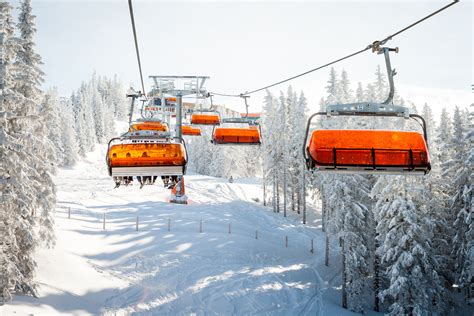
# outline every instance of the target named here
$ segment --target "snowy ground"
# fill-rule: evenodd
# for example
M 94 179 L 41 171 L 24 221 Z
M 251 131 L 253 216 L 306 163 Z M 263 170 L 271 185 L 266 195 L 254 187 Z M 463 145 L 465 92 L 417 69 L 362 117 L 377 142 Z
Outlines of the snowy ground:
M 156 185 L 141 189 L 137 186 L 115 188 L 107 174 L 104 161 L 104 148 L 100 148 L 86 159 L 72 168 L 60 170 L 57 176 L 58 204 L 56 215 L 57 246 L 53 249 L 41 249 L 38 253 L 38 268 L 39 298 L 16 296 L 13 301 L 0 308 L 0 315 L 45 314 L 108 314 L 112 315 L 143 314 L 180 314 L 212 315 L 217 314 L 338 315 L 351 313 L 340 308 L 338 266 L 327 268 L 323 265 L 323 236 L 319 228 L 300 224 L 296 218 L 285 218 L 258 204 L 253 199 L 261 197 L 260 185 L 251 180 L 229 183 L 225 180 L 198 175 L 186 176 L 186 186 L 189 199 L 189 205 L 175 205 L 167 203 L 168 191 Z M 310 253 L 311 239 L 314 239 L 315 254 Z M 288 247 L 285 247 L 285 236 L 288 236 Z M 105 231 L 103 227 L 104 213 L 106 218 Z M 137 216 L 140 230 L 136 231 Z M 72 215 L 68 220 L 69 207 Z M 168 219 L 171 224 L 168 232 Z

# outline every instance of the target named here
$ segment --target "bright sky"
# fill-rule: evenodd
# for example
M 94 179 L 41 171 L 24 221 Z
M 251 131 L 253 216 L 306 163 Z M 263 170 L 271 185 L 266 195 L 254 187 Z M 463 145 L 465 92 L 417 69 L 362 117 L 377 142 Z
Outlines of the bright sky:
M 146 1 L 134 0 L 134 9 L 144 74 L 179 75 L 209 75 L 211 79 L 206 87 L 211 91 L 233 94 L 255 89 L 309 69 L 362 48 L 375 40 L 386 36 L 448 3 L 450 1 L 308 1 L 304 2 L 260 1 L 220 1 L 216 2 Z M 33 8 L 37 18 L 37 46 L 44 62 L 43 69 L 47 75 L 45 87 L 57 86 L 63 95 L 68 95 L 95 71 L 110 76 L 117 74 L 126 85 L 132 84 L 139 89 L 139 80 L 127 1 L 45 1 L 33 0 Z M 465 106 L 472 102 L 471 88 L 473 69 L 473 2 L 462 1 L 449 9 L 389 42 L 390 46 L 400 46 L 400 53 L 392 58 L 392 63 L 399 73 L 394 79 L 401 95 L 417 102 L 427 101 L 437 107 L 459 105 Z M 337 70 L 346 69 L 355 89 L 358 80 L 366 83 L 372 80 L 376 65 L 383 64 L 383 57 L 368 52 L 334 66 Z M 291 85 L 298 90 L 303 90 L 308 97 L 312 108 L 316 108 L 325 86 L 329 68 L 293 81 Z M 249 99 L 254 111 L 260 109 L 265 93 L 261 92 Z M 217 102 L 223 102 L 235 108 L 244 104 L 239 99 L 217 98 Z M 282 89 L 286 91 L 288 84 L 271 89 L 275 93 Z M 146 77 L 146 86 L 152 83 Z

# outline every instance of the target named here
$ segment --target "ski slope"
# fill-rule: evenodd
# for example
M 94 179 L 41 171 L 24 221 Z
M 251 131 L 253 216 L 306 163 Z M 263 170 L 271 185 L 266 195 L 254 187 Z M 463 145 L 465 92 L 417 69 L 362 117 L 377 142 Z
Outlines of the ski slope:
M 263 195 L 256 180 L 237 180 L 234 184 L 222 179 L 198 175 L 186 175 L 186 187 L 189 200 L 189 205 L 167 204 L 169 191 L 158 185 L 141 188 L 137 185 L 114 189 L 114 182 L 108 177 L 104 161 L 105 148 L 101 147 L 75 166 L 60 170 L 56 176 L 58 203 L 56 213 L 57 246 L 53 249 L 41 249 L 38 253 L 38 298 L 16 296 L 13 301 L 0 308 L 0 314 L 92 314 L 127 315 L 133 313 L 148 315 L 161 314 L 178 315 L 257 314 L 261 315 L 340 314 L 353 314 L 339 307 L 338 284 L 339 267 L 327 268 L 323 265 L 323 236 L 318 227 L 300 224 L 296 217 L 286 218 L 254 201 Z M 315 253 L 310 252 L 311 239 L 314 239 Z M 284 246 L 288 235 L 288 247 Z M 71 219 L 67 218 L 70 207 Z M 136 231 L 137 215 L 139 223 Z

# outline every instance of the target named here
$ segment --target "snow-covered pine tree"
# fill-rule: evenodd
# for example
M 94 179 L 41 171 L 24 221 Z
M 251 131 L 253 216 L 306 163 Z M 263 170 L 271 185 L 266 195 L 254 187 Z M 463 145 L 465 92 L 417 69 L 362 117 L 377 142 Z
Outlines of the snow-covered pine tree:
M 340 96 L 339 101 L 343 103 L 348 103 L 352 102 L 353 97 L 352 94 L 352 90 L 350 87 L 350 83 L 347 72 L 343 69 L 341 73 L 341 78 L 339 83 L 340 91 Z
M 293 127 L 293 138 L 292 143 L 295 144 L 293 148 L 294 154 L 293 158 L 294 163 L 293 168 L 294 177 L 296 178 L 296 190 L 298 206 L 297 205 L 298 214 L 301 209 L 301 205 L 306 199 L 302 196 L 306 194 L 305 189 L 306 184 L 302 183 L 308 179 L 310 175 L 306 174 L 303 178 L 303 172 L 306 172 L 306 169 L 303 155 L 302 150 L 304 138 L 306 131 L 306 123 L 307 119 L 306 115 L 307 107 L 307 100 L 302 90 L 297 101 L 292 123 Z
M 40 111 L 42 114 L 44 127 L 45 126 L 49 127 L 46 129 L 47 137 L 51 143 L 53 150 L 54 148 L 55 164 L 61 165 L 64 160 L 62 149 L 62 141 L 61 136 L 62 132 L 60 119 L 59 112 L 59 98 L 58 93 L 56 88 L 52 88 L 45 93 L 42 101 L 40 105 Z
M 390 315 L 410 314 L 415 315 L 443 313 L 444 306 L 438 303 L 443 302 L 442 295 L 444 291 L 442 283 L 438 275 L 438 265 L 433 255 L 434 251 L 431 246 L 431 241 L 433 237 L 433 224 L 430 218 L 424 217 L 407 192 L 416 192 L 416 188 L 409 185 L 407 178 L 399 176 L 392 177 L 380 177 L 373 189 L 371 195 L 376 198 L 375 215 L 379 244 L 377 251 L 387 272 L 388 283 L 386 287 L 380 294 L 382 300 L 388 300 L 390 304 Z
M 114 111 L 115 109 L 114 117 L 119 120 L 126 120 L 127 116 L 127 103 L 125 97 L 125 90 L 123 87 L 122 82 L 118 78 L 115 74 L 111 82 L 111 86 L 112 90 L 110 92 L 110 100 L 113 105 Z
M 372 236 L 371 232 L 374 225 L 370 212 L 367 206 L 368 202 L 368 195 L 370 188 L 370 181 L 365 177 L 358 175 L 344 176 L 342 188 L 344 191 L 340 198 L 342 201 L 341 206 L 343 213 L 343 226 L 339 236 L 343 246 L 341 250 L 343 257 L 345 271 L 342 272 L 346 279 L 347 305 L 350 310 L 363 313 L 367 308 L 366 304 L 364 300 L 366 290 L 369 286 L 368 281 L 368 277 L 370 273 L 371 250 Z
M 41 59 L 34 51 L 33 36 L 35 32 L 30 2 L 25 0 L 21 3 L 19 20 L 20 38 L 13 38 L 13 25 L 10 12 L 12 7 L 4 0 L 0 5 L 0 41 L 1 63 L 0 86 L 2 98 L 0 109 L 1 114 L 0 125 L 0 180 L 1 192 L 0 255 L 0 291 L 2 300 L 10 300 L 12 291 L 27 294 L 35 294 L 33 276 L 35 265 L 33 254 L 36 247 L 40 242 L 50 244 L 53 240 L 51 211 L 55 203 L 54 187 L 50 174 L 54 169 L 47 163 L 49 146 L 45 129 L 41 127 L 43 118 L 38 106 L 42 96 L 39 87 L 43 73 L 38 69 Z
M 340 88 L 338 84 L 339 82 L 336 71 L 332 66 L 331 68 L 329 78 L 327 82 L 327 86 L 325 87 L 327 92 L 326 103 L 326 105 L 330 104 L 334 104 L 340 101 Z
M 16 256 L 20 251 L 16 238 L 18 232 L 16 228 L 30 227 L 29 222 L 21 216 L 21 209 L 27 209 L 30 198 L 25 191 L 30 188 L 27 177 L 21 172 L 28 169 L 24 160 L 26 155 L 24 149 L 18 145 L 16 139 L 22 135 L 10 135 L 14 133 L 13 126 L 16 107 L 16 103 L 20 97 L 14 89 L 14 69 L 13 62 L 16 52 L 16 39 L 14 35 L 14 28 L 11 15 L 11 5 L 3 0 L 0 4 L 0 88 L 1 95 L 0 104 L 0 225 L 0 303 L 11 299 L 11 293 L 18 283 L 24 283 L 32 286 L 31 279 L 24 278 L 18 266 L 19 262 Z M 22 229 L 21 233 L 29 233 Z M 27 261 L 33 265 L 32 259 Z
M 375 81 L 373 82 L 374 94 L 375 99 L 373 101 L 377 100 L 379 102 L 383 102 L 387 98 L 388 92 L 387 85 L 386 76 L 383 72 L 380 65 L 377 65 L 376 71 L 375 74 Z
M 95 72 L 87 85 L 87 94 L 90 98 L 92 114 L 94 121 L 95 138 L 94 142 L 103 143 L 106 141 L 105 120 L 105 107 L 103 101 L 103 97 L 99 91 L 99 84 L 100 80 L 98 80 Z M 105 91 L 102 91 L 103 95 L 105 95 Z M 103 90 L 107 90 L 105 86 Z
M 355 102 L 361 102 L 365 101 L 365 97 L 363 87 L 361 82 L 358 82 L 357 90 L 356 91 Z
M 53 151 L 53 145 L 48 139 L 48 134 L 46 118 L 44 113 L 40 111 L 40 103 L 43 96 L 40 86 L 43 81 L 44 74 L 40 68 L 42 63 L 40 55 L 35 52 L 34 36 L 36 32 L 35 25 L 35 17 L 32 13 L 31 0 L 22 0 L 20 8 L 20 12 L 17 26 L 20 32 L 19 48 L 15 64 L 17 68 L 16 81 L 16 89 L 23 98 L 19 103 L 19 115 L 37 114 L 39 119 L 31 122 L 26 130 L 30 133 L 30 150 L 40 159 L 32 165 L 38 175 L 30 176 L 34 181 L 36 189 L 36 196 L 35 215 L 39 216 L 39 231 L 41 239 L 45 244 L 49 245 L 54 242 L 53 221 L 52 212 L 56 204 L 55 187 L 51 175 L 55 171 Z
M 279 137 L 279 133 L 276 128 L 277 124 L 276 120 L 277 110 L 277 101 L 270 92 L 267 91 L 267 95 L 265 96 L 262 114 L 262 162 L 265 181 L 265 188 L 270 192 L 276 192 L 270 188 L 275 187 L 274 176 L 277 172 L 278 165 L 277 164 L 277 155 L 276 148 L 278 147 L 273 145 L 277 143 Z M 272 201 L 276 199 L 274 195 Z M 269 197 L 269 194 L 265 195 Z
M 450 144 L 452 155 L 452 159 L 445 164 L 447 168 L 447 173 L 453 176 L 448 179 L 449 183 L 450 206 L 455 215 L 453 226 L 455 234 L 453 240 L 453 253 L 455 261 L 455 274 L 456 282 L 464 293 L 468 294 L 468 288 L 473 280 L 474 270 L 472 259 L 474 249 L 472 236 L 474 235 L 473 228 L 474 215 L 472 207 L 473 202 L 472 175 L 472 139 L 473 135 L 472 128 L 472 121 L 468 127 L 466 121 L 462 116 L 461 110 L 456 105 L 453 118 L 453 134 Z
M 63 159 L 60 164 L 62 166 L 72 165 L 77 161 L 78 155 L 79 150 L 76 138 L 75 125 L 71 100 L 66 98 L 61 98 L 59 105 L 60 126 L 61 134 L 61 151 Z
M 88 89 L 88 83 L 83 82 L 80 88 L 76 94 L 76 103 L 79 108 L 79 116 L 78 118 L 81 122 L 82 129 L 81 130 L 82 135 L 78 136 L 82 139 L 81 143 L 81 147 L 83 147 L 84 154 L 93 150 L 95 146 L 96 140 L 95 123 L 93 110 L 92 105 L 92 97 L 90 89 Z
M 371 102 L 376 102 L 380 101 L 377 96 L 377 93 L 373 85 L 369 83 L 370 84 L 367 84 L 364 94 L 365 94 L 364 99 L 365 97 L 364 101 Z

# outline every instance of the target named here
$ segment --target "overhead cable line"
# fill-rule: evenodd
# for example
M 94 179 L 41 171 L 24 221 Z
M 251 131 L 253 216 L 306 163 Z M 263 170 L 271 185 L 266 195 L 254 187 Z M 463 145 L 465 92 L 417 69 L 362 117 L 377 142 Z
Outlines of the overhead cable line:
M 243 93 L 237 94 L 227 94 L 211 92 L 212 95 L 232 97 L 241 97 L 256 93 L 281 84 L 295 79 L 306 75 L 329 66 L 342 61 L 360 54 L 368 50 L 372 50 L 374 52 L 379 52 L 380 46 L 385 44 L 390 40 L 418 24 L 428 19 L 450 7 L 460 1 L 459 0 L 455 0 L 450 3 L 411 24 L 379 41 L 378 40 L 369 45 L 363 49 L 357 51 L 340 58 L 304 72 L 257 89 Z
M 142 94 L 146 96 L 146 92 L 145 90 L 143 76 L 142 72 L 141 61 L 139 51 L 138 41 L 137 37 L 133 11 L 132 0 L 128 0 L 129 8 L 130 15 L 133 32 L 134 39 L 138 64 L 139 71 L 142 89 Z

